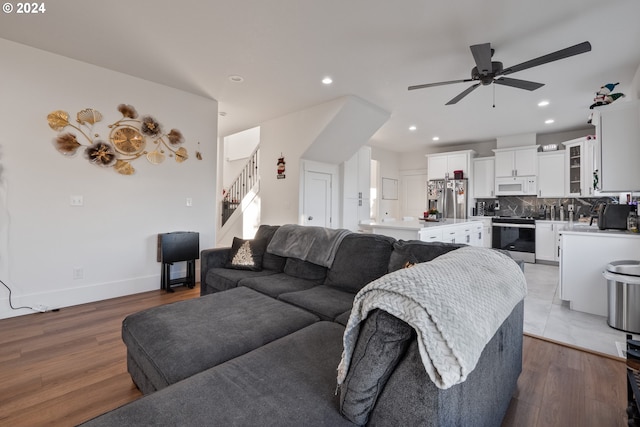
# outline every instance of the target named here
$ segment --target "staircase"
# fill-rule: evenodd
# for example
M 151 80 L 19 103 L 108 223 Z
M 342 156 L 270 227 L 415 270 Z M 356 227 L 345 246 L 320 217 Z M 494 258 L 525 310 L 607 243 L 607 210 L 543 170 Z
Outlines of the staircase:
M 259 147 L 257 147 L 250 156 L 246 164 L 229 188 L 225 190 L 222 202 L 222 227 L 227 222 L 232 215 L 241 205 L 244 198 L 248 193 L 259 181 L 258 161 L 259 151 Z

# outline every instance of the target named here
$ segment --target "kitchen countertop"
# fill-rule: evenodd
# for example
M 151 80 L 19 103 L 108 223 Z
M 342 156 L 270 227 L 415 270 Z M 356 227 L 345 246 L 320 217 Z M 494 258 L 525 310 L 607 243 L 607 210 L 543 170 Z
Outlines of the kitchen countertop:
M 460 225 L 466 223 L 478 222 L 480 221 L 469 218 L 471 219 L 447 219 L 439 221 L 422 221 L 418 220 L 408 221 L 400 221 L 376 222 L 368 224 L 360 224 L 360 228 L 367 229 L 372 229 L 376 228 L 380 229 L 384 228 L 388 229 L 419 230 L 440 226 Z
M 636 233 L 625 230 L 619 230 L 609 229 L 601 230 L 595 225 L 589 226 L 588 223 L 573 223 L 572 225 L 568 224 L 566 226 L 559 230 L 559 233 L 569 235 L 576 234 L 580 234 L 616 236 L 623 237 L 640 238 L 640 233 Z

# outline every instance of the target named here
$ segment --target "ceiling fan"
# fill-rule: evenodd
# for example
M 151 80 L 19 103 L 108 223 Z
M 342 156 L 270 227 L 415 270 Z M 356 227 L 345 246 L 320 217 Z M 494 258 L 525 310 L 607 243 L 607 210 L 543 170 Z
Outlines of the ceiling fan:
M 478 44 L 470 46 L 476 65 L 471 71 L 471 79 L 464 79 L 409 86 L 407 90 L 412 90 L 458 83 L 471 82 L 479 82 L 471 86 L 445 104 L 450 105 L 455 104 L 481 85 L 489 85 L 493 83 L 532 91 L 544 86 L 544 84 L 535 82 L 505 77 L 504 76 L 520 71 L 576 55 L 588 52 L 591 50 L 590 42 L 586 41 L 570 47 L 553 52 L 507 68 L 503 68 L 502 62 L 492 61 L 494 51 L 491 47 L 490 43 Z

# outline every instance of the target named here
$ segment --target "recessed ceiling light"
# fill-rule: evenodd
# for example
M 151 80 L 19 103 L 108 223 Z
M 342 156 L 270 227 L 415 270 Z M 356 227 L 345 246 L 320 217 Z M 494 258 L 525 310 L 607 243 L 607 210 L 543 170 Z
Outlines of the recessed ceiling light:
M 228 78 L 231 82 L 236 83 L 241 83 L 245 80 L 244 79 L 242 76 L 238 75 L 230 75 Z
M 435 136 L 431 139 L 434 141 L 439 141 L 440 138 L 437 136 Z
M 333 79 L 327 76 L 322 79 L 322 83 L 326 85 L 329 85 L 333 83 Z
M 549 101 L 545 100 L 541 101 L 537 104 L 540 107 L 544 107 L 549 105 Z
M 547 119 L 546 121 L 545 119 L 545 124 L 552 124 L 556 121 L 553 119 Z
M 411 125 L 409 128 L 410 131 L 414 131 L 418 128 L 414 125 Z

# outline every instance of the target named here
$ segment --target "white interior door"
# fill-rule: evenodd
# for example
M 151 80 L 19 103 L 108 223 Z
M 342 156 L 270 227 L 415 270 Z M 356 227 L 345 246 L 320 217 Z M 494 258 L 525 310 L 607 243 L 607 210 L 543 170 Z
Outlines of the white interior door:
M 308 171 L 305 174 L 304 209 L 304 221 L 305 225 L 325 227 L 331 227 L 332 220 L 331 216 L 332 184 L 332 175 L 327 173 Z
M 406 175 L 401 178 L 401 196 L 402 216 L 413 217 L 417 218 L 422 216 L 427 209 L 427 174 L 418 174 L 414 175 Z

